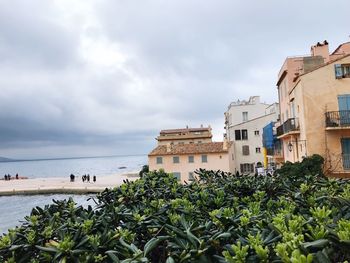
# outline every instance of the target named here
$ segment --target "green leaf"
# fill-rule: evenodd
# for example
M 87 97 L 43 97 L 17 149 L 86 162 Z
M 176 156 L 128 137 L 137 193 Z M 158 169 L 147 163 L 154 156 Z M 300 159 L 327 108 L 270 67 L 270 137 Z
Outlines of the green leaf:
M 158 238 L 153 238 L 146 243 L 144 247 L 144 256 L 147 256 L 149 252 L 153 250 L 159 243 L 168 238 L 169 237 L 156 237 Z
M 39 249 L 40 250 L 50 253 L 56 253 L 60 251 L 56 248 L 54 247 L 44 247 L 36 245 L 35 247 Z
M 107 251 L 104 253 L 107 254 L 114 263 L 120 263 L 120 262 L 119 258 L 114 254 L 117 254 L 117 251 L 111 250 Z

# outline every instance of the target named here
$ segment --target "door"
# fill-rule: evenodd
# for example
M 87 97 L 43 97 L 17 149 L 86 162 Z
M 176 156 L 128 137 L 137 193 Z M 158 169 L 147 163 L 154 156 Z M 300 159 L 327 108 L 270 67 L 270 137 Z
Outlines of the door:
M 343 165 L 344 171 L 346 168 L 346 170 L 350 169 L 350 138 L 343 138 L 342 140 L 341 138 L 342 152 Z
M 350 94 L 346 94 L 344 95 L 339 95 L 338 97 L 339 115 L 340 126 L 350 126 Z

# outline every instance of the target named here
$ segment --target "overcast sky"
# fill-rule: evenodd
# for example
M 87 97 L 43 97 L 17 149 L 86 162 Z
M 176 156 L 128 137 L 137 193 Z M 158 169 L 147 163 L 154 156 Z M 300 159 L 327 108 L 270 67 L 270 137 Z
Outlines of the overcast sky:
M 156 144 L 155 138 L 161 129 L 211 124 L 216 140 L 221 140 L 224 126 L 224 114 L 230 101 L 246 99 L 253 95 L 260 95 L 262 100 L 271 103 L 277 101 L 276 76 L 286 56 L 309 54 L 311 45 L 326 39 L 330 42 L 330 49 L 334 50 L 341 43 L 349 41 L 350 29 L 349 18 L 350 0 L 323 1 L 309 0 L 305 1 L 269 0 L 262 1 L 214 0 L 144 0 L 140 1 L 128 0 L 0 0 L 0 156 L 15 158 L 25 158 L 87 156 L 148 153 Z

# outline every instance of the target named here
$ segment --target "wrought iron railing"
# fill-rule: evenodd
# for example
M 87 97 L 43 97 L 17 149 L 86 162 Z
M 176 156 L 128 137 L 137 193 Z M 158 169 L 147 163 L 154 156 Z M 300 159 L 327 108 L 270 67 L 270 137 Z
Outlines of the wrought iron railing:
M 350 111 L 348 110 L 343 110 L 341 111 L 333 111 L 327 112 L 325 113 L 326 117 L 326 127 L 350 127 Z
M 288 120 L 283 123 L 283 124 L 278 127 L 277 128 L 277 136 L 279 136 L 292 131 L 296 131 L 299 130 L 299 123 L 298 118 L 289 118 Z
M 349 170 L 350 168 L 350 154 L 342 154 L 343 164 L 344 171 L 345 170 Z
M 283 135 L 284 131 L 283 130 L 283 124 L 281 125 L 276 128 L 276 132 L 277 136 L 279 136 Z

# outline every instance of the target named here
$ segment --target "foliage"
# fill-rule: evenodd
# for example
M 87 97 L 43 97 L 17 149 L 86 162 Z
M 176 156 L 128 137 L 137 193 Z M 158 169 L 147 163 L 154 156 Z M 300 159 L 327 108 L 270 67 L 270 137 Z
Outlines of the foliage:
M 149 171 L 149 166 L 147 165 L 143 165 L 142 169 L 140 170 L 139 175 L 141 178 L 145 173 L 146 175 Z
M 182 185 L 172 176 L 161 171 L 148 173 L 138 180 L 131 182 L 127 181 L 119 187 L 106 190 L 97 196 L 97 208 L 84 208 L 75 204 L 73 200 L 54 201 L 52 205 L 34 208 L 24 224 L 10 231 L 0 238 L 0 262 L 168 262 L 323 262 L 343 262 L 350 259 L 350 182 L 339 179 L 331 179 L 313 174 L 314 169 L 300 175 L 291 174 L 289 179 L 284 166 L 281 173 L 274 176 L 253 176 L 233 175 L 219 171 L 197 170 L 197 180 L 189 184 Z M 289 169 L 296 169 L 287 164 Z

